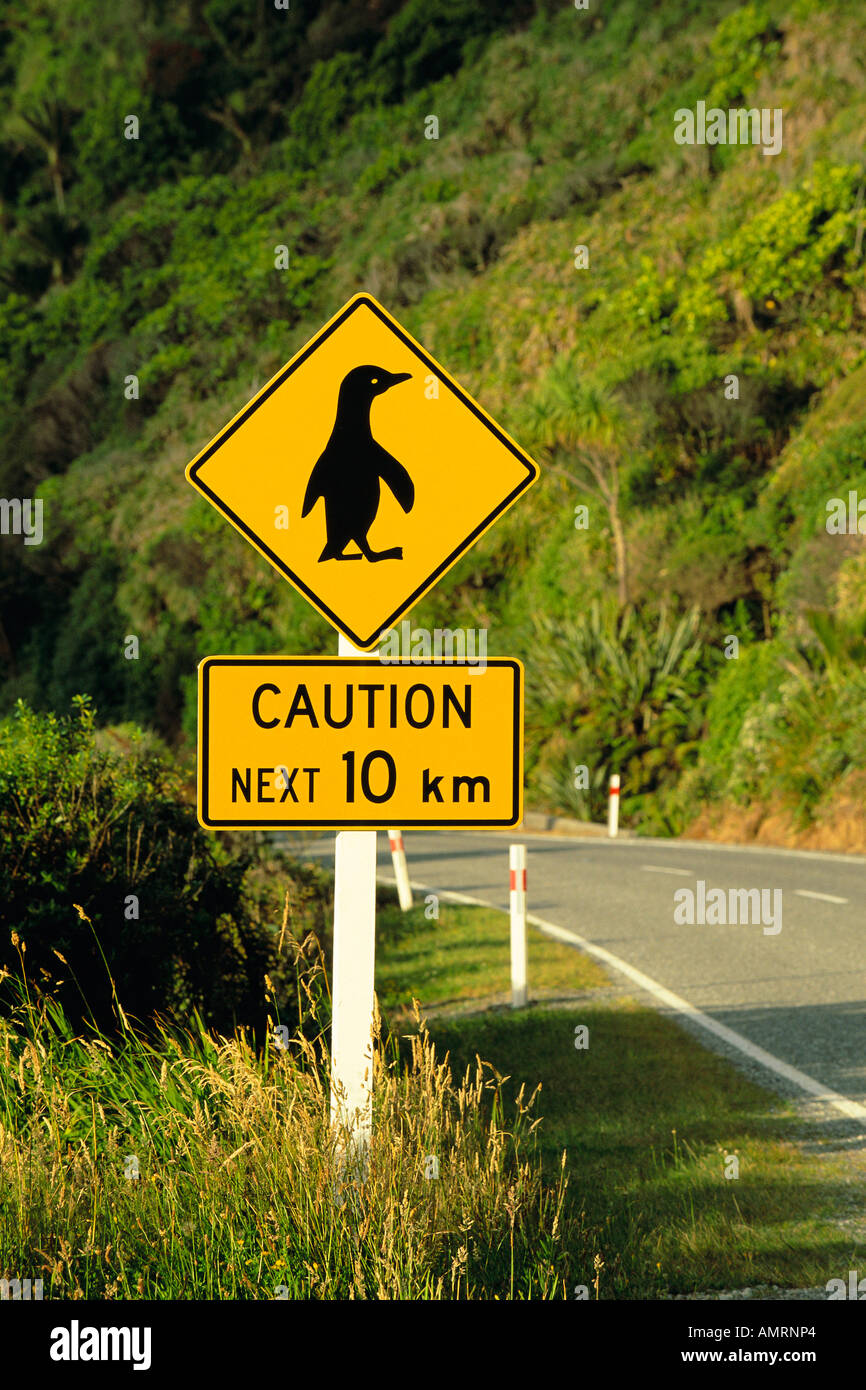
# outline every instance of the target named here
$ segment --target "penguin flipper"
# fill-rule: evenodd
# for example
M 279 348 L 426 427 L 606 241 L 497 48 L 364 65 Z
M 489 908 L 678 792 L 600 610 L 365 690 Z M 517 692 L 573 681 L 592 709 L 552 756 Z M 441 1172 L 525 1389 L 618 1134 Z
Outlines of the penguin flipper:
M 313 508 L 320 497 L 324 496 L 325 488 L 325 480 L 319 462 L 313 468 L 305 493 L 301 516 L 305 518 Z
M 409 512 L 414 504 L 415 492 L 414 485 L 410 476 L 404 467 L 391 455 L 379 446 L 377 450 L 376 459 L 378 474 L 391 490 L 404 512 Z

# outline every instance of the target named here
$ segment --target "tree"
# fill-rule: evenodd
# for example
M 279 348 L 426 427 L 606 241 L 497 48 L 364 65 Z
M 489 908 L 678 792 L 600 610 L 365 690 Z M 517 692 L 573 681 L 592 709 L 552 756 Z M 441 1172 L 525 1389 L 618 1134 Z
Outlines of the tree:
M 46 99 L 18 112 L 25 138 L 33 141 L 44 154 L 47 164 L 58 213 L 63 217 L 66 209 L 64 182 L 64 166 L 69 144 L 69 132 L 72 121 L 72 114 L 67 106 L 56 100 Z
M 624 457 L 639 442 L 638 420 L 612 392 L 589 380 L 581 379 L 575 354 L 561 356 L 540 384 L 530 403 L 528 425 L 536 448 L 551 469 L 577 487 L 600 498 L 606 510 L 613 540 L 619 606 L 624 607 L 629 601 L 627 544 L 621 513 L 622 469 Z
M 65 283 L 70 277 L 77 252 L 86 238 L 85 230 L 77 218 L 57 211 L 44 204 L 29 216 L 19 216 L 17 241 L 13 238 L 10 243 L 14 249 L 18 245 L 32 253 L 24 262 L 14 263 L 10 271 L 0 270 L 0 278 L 13 289 L 24 288 L 28 262 L 40 266 L 50 267 L 51 281 L 56 284 Z

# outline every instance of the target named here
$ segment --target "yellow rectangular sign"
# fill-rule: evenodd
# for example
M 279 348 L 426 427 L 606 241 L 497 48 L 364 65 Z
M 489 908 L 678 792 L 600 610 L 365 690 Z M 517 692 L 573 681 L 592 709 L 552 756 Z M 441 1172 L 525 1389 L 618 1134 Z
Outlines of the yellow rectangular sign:
M 198 816 L 203 827 L 214 829 L 328 828 L 514 826 L 522 819 L 523 753 L 523 667 L 518 660 L 493 658 L 484 667 L 466 662 L 381 661 L 377 658 L 211 656 L 199 664 Z

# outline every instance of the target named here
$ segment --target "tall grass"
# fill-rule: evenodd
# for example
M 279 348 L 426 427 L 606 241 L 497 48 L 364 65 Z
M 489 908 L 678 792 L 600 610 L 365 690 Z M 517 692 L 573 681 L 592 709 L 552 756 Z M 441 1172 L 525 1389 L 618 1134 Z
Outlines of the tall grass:
M 43 1277 L 46 1298 L 173 1298 L 550 1298 L 567 1296 L 572 1255 L 584 1265 L 586 1233 L 568 1203 L 564 1163 L 556 1185 L 544 1185 L 534 1142 L 533 1099 L 522 1090 L 506 1115 L 500 1075 L 480 1059 L 456 1078 L 423 1027 L 402 1045 L 376 1025 L 373 1139 L 364 1165 L 347 1163 L 345 1137 L 332 1132 L 329 1121 L 328 1058 L 324 1035 L 307 1025 L 284 1047 L 270 1041 L 257 1052 L 243 1029 L 229 1038 L 210 1032 L 196 1015 L 185 1028 L 164 1020 L 146 1031 L 118 1011 L 118 1032 L 74 1034 L 59 1005 L 20 976 L 14 1012 L 0 1023 L 0 1276 Z M 439 1178 L 424 1176 L 428 1155 L 439 1160 Z M 308 990 L 308 1007 L 315 1012 L 315 989 Z

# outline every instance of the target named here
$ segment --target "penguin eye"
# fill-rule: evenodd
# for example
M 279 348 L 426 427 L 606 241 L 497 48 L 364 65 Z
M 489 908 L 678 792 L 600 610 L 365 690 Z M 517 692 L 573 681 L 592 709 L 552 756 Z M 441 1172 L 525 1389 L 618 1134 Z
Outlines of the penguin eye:
M 377 378 L 379 377 L 374 377 L 372 378 L 371 379 L 371 384 L 378 384 L 379 379 Z

